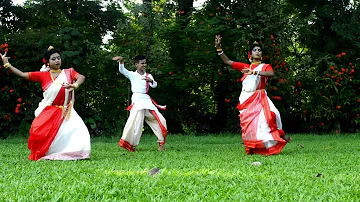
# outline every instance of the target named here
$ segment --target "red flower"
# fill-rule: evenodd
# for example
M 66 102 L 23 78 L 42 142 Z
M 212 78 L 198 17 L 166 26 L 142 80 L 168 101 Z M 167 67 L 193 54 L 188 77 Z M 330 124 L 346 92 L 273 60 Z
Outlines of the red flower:
M 275 100 L 281 100 L 281 97 L 279 96 L 273 96 L 271 97 Z
M 47 62 L 45 58 L 43 58 L 42 61 L 45 65 Z
M 274 86 L 273 89 L 275 92 L 277 89 L 277 87 Z
M 345 72 L 345 68 L 341 68 L 341 71 L 344 72 Z
M 18 98 L 17 100 L 18 102 L 22 102 L 22 98 Z
M 352 70 L 348 73 L 350 74 L 354 73 L 354 69 L 350 69 Z
M 251 57 L 251 53 L 249 51 L 248 53 L 248 59 L 252 58 Z
M 274 40 L 274 36 L 272 35 L 269 37 L 273 40 Z
M 341 109 L 341 106 L 337 105 L 339 106 L 336 106 L 336 109 L 339 109 L 337 110 Z
M 17 109 L 19 108 L 15 109 L 15 113 L 18 114 L 19 114 L 19 109 Z
M 330 66 L 330 69 L 333 70 L 335 69 L 335 66 Z
M 310 129 L 313 129 L 314 127 L 315 126 L 310 126 Z
M 285 68 L 286 71 L 288 71 L 288 68 Z
M 342 52 L 341 55 L 344 56 L 346 55 L 346 52 Z
M 336 76 L 331 76 L 332 79 L 336 78 Z
M 301 82 L 299 81 L 298 80 L 297 86 L 301 86 Z
M 360 103 L 360 98 L 358 98 L 358 102 Z
M 284 66 L 285 64 L 285 62 L 281 62 L 280 66 Z
M 7 48 L 5 48 L 5 52 L 8 52 L 10 50 Z
M 326 77 L 330 77 L 330 74 L 326 74 Z
M 299 91 L 296 91 L 297 96 L 299 93 Z
M 338 73 L 338 70 L 334 70 L 334 73 Z
M 322 122 L 317 125 L 321 126 L 324 126 L 324 123 Z
M 10 116 L 7 114 L 3 116 L 5 117 L 4 118 L 8 120 L 10 120 Z
M 306 114 L 308 112 L 305 110 L 303 110 L 303 113 Z
M 276 44 L 274 42 L 273 46 L 276 47 Z
M 340 59 L 342 56 L 343 55 L 340 54 L 336 55 L 336 57 Z
M 9 92 L 12 93 L 15 91 L 12 89 L 10 89 Z
M 349 66 L 352 66 L 352 63 L 350 61 Z
M 21 107 L 21 104 L 17 104 L 16 107 L 19 108 Z
M 339 133 L 338 130 L 335 130 L 334 133 L 337 134 Z
M 225 102 L 229 103 L 231 100 L 229 99 L 225 99 Z
M 352 66 L 352 69 L 356 68 L 354 67 L 356 66 Z
M 175 74 L 172 72 L 167 73 L 170 75 Z

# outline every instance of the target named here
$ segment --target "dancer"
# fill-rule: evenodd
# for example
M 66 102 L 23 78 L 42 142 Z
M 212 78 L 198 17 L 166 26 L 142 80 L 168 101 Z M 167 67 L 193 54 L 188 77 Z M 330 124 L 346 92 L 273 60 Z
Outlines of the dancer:
M 261 63 L 262 55 L 262 46 L 256 42 L 250 47 L 251 55 L 251 65 L 232 61 L 226 56 L 221 48 L 221 38 L 218 34 L 215 38 L 215 46 L 219 55 L 225 64 L 229 65 L 234 69 L 240 71 L 245 74 L 242 78 L 242 90 L 240 94 L 238 108 L 240 112 L 240 125 L 242 129 L 242 137 L 247 154 L 251 154 L 256 153 L 264 155 L 271 155 L 280 153 L 284 146 L 291 140 L 290 137 L 286 137 L 282 127 L 281 117 L 279 112 L 267 95 L 265 88 L 267 82 L 270 77 L 274 76 L 274 72 L 270 64 Z
M 134 152 L 136 147 L 139 143 L 142 133 L 144 119 L 151 128 L 155 135 L 157 136 L 159 145 L 158 150 L 160 151 L 165 150 L 164 146 L 166 138 L 167 133 L 167 129 L 166 120 L 158 110 L 158 108 L 164 110 L 166 109 L 166 106 L 161 106 L 156 103 L 148 94 L 149 86 L 153 88 L 157 87 L 157 83 L 154 79 L 152 75 L 145 72 L 146 66 L 146 59 L 144 55 L 139 55 L 135 57 L 135 61 L 136 71 L 128 71 L 124 66 L 124 61 L 121 56 L 117 56 L 112 59 L 119 62 L 119 69 L 120 73 L 130 80 L 131 84 L 131 89 L 133 93 L 131 98 L 132 104 L 126 110 L 130 110 L 130 114 L 124 128 L 122 136 L 119 143 L 119 146 L 126 149 L 131 152 Z
M 43 159 L 52 160 L 71 160 L 86 159 L 90 158 L 90 136 L 87 128 L 83 121 L 74 108 L 74 89 L 77 89 L 85 80 L 84 76 L 76 72 L 73 68 L 67 69 L 60 69 L 61 65 L 61 58 L 59 52 L 55 50 L 51 45 L 45 54 L 44 61 L 47 65 L 42 67 L 41 71 L 33 72 L 22 72 L 10 64 L 6 55 L 0 55 L 4 64 L 4 67 L 9 69 L 16 75 L 22 78 L 35 82 L 41 82 L 44 97 L 35 112 L 35 117 L 30 129 L 30 136 L 28 140 L 28 147 L 31 152 L 28 158 L 35 161 Z

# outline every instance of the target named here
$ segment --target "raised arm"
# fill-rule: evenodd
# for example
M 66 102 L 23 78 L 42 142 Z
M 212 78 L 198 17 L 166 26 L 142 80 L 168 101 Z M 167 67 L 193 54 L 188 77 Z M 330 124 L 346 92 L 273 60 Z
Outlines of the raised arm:
M 119 72 L 125 76 L 125 77 L 130 78 L 131 73 L 124 67 L 124 62 L 123 57 L 119 56 L 116 56 L 111 59 L 119 62 Z
M 6 51 L 4 55 L 3 56 L 0 52 L 0 56 L 4 64 L 4 67 L 9 69 L 16 75 L 24 79 L 29 79 L 29 74 L 27 72 L 23 72 L 11 65 L 8 60 L 9 58 L 10 57 L 6 57 L 6 53 L 7 53 Z
M 233 65 L 233 61 L 228 58 L 224 53 L 222 50 L 221 45 L 221 41 L 222 37 L 221 39 L 220 35 L 216 35 L 215 38 L 215 46 L 217 50 L 218 54 L 225 64 L 232 66 Z

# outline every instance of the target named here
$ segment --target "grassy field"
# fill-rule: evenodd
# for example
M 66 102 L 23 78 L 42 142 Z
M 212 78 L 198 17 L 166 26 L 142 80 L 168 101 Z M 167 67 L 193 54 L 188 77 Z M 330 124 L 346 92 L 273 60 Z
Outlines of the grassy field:
M 92 140 L 92 160 L 80 161 L 43 161 L 33 162 L 28 160 L 27 139 L 9 139 L 0 141 L 0 164 L 1 168 L 0 183 L 0 201 L 180 201 L 360 201 L 360 135 L 315 136 L 311 135 L 292 135 L 293 141 L 285 147 L 281 154 L 267 157 L 258 155 L 246 155 L 239 135 L 226 134 L 209 136 L 187 136 L 169 135 L 167 141 L 167 152 L 157 152 L 156 136 L 144 135 L 136 152 L 131 153 L 117 147 L 118 138 L 96 138 Z M 159 174 L 151 176 L 147 173 L 154 168 L 160 168 Z M 262 162 L 260 166 L 252 165 L 252 162 Z M 321 173 L 321 177 L 315 176 Z

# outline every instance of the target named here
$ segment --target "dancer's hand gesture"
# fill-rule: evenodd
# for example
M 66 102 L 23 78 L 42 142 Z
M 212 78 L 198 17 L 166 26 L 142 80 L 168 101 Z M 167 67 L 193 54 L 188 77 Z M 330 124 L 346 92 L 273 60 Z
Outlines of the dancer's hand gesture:
M 112 60 L 117 61 L 121 64 L 125 63 L 124 62 L 124 60 L 122 56 L 116 56 L 112 58 Z
M 6 51 L 4 55 L 3 56 L 0 52 L 0 56 L 4 64 L 8 63 L 8 61 L 10 58 L 11 57 L 6 57 L 7 52 Z
M 222 37 L 220 35 L 216 35 L 215 38 L 215 48 L 220 49 L 221 49 L 221 41 Z
M 253 74 L 253 70 L 250 69 L 250 68 L 246 68 L 240 71 L 243 73 L 249 75 Z

